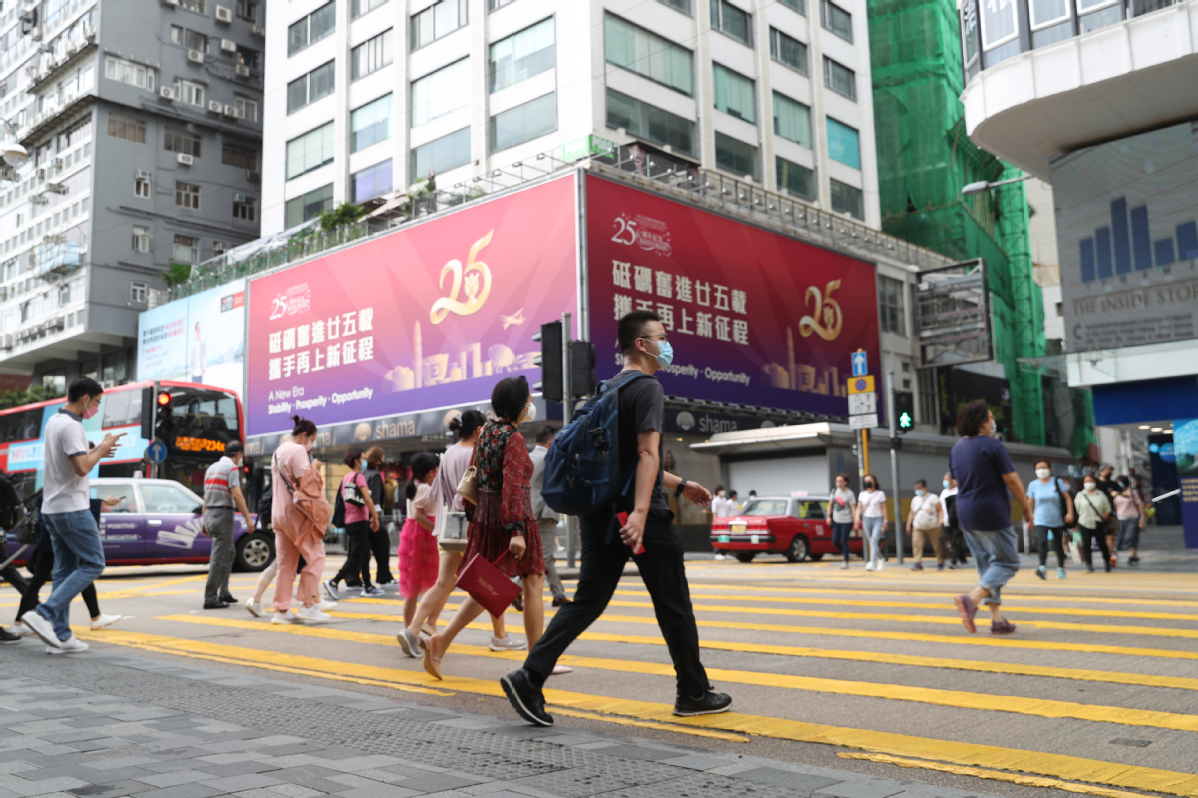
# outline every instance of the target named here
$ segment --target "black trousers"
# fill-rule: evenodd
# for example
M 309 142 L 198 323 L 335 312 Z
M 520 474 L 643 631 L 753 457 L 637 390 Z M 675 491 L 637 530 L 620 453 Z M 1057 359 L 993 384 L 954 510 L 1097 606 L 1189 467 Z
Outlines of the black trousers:
M 28 582 L 20 572 L 17 566 L 11 564 L 0 570 L 0 578 L 12 585 L 20 594 L 24 594 L 28 586 Z M 7 560 L 9 556 L 7 549 L 7 542 L 4 532 L 0 529 L 0 562 Z
M 524 664 L 535 684 L 542 685 L 567 647 L 603 613 L 620 581 L 626 561 L 632 556 L 650 594 L 658 623 L 676 669 L 678 694 L 692 697 L 705 694 L 711 685 L 700 659 L 698 634 L 683 561 L 683 549 L 680 539 L 670 523 L 647 523 L 643 540 L 645 551 L 633 557 L 631 550 L 611 528 L 610 514 L 580 518 L 581 558 L 580 577 L 573 602 L 558 610 L 544 634 L 530 652 Z
M 370 563 L 371 549 L 367 539 L 371 534 L 369 520 L 346 524 L 345 531 L 347 543 L 347 558 L 342 567 L 333 579 L 334 584 L 352 580 L 361 584 L 366 588 L 372 587 L 370 576 Z
M 1037 536 L 1039 560 L 1041 566 L 1045 566 L 1050 547 L 1055 552 L 1058 562 L 1058 568 L 1065 568 L 1065 555 L 1063 545 L 1065 535 L 1070 533 L 1063 527 L 1047 527 L 1038 525 L 1033 528 Z M 1051 545 L 1048 540 L 1048 535 L 1051 531 L 1053 538 Z
M 23 592 L 16 618 L 19 621 L 25 613 L 37 607 L 40 602 L 39 597 L 39 590 L 51 577 L 55 560 L 52 548 L 47 546 L 38 548 L 34 555 L 32 563 L 33 575 Z M 101 613 L 94 584 L 89 584 L 81 593 L 91 618 L 98 617 Z
M 942 526 L 942 534 L 948 545 L 951 555 L 952 561 L 961 564 L 966 563 L 969 551 L 965 541 L 963 533 L 960 528 L 956 527 Z
M 381 524 L 378 532 L 369 533 L 365 538 L 368 548 L 365 557 L 367 569 L 372 555 L 376 563 L 376 583 L 388 583 L 395 580 L 390 569 L 391 543 L 385 524 Z M 356 573 L 346 580 L 347 586 L 357 587 L 361 585 L 361 578 Z M 359 540 L 347 541 L 347 557 L 352 546 L 359 545 Z
M 1096 539 L 1102 555 L 1105 570 L 1110 571 L 1110 551 L 1106 539 L 1109 529 L 1105 526 L 1095 529 L 1090 529 L 1079 525 L 1078 530 L 1082 536 L 1082 549 L 1087 569 L 1092 570 L 1092 541 Z

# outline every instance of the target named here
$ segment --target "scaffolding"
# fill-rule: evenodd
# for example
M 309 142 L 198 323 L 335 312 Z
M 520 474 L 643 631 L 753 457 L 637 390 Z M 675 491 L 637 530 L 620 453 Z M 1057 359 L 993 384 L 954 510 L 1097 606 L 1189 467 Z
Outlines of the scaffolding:
M 954 0 L 870 0 L 868 7 L 882 225 L 885 232 L 959 261 L 984 258 L 987 266 L 993 322 L 995 360 L 1003 365 L 1011 389 L 1012 433 L 1018 442 L 1047 445 L 1045 415 L 1056 403 L 1045 391 L 1045 380 L 1037 373 L 1020 367 L 1019 358 L 1044 357 L 1043 300 L 1034 280 L 1028 233 L 1029 210 L 1023 183 L 1014 183 L 972 196 L 962 196 L 961 187 L 977 181 L 995 182 L 1022 174 L 974 145 L 965 133 L 964 110 L 959 100 L 965 84 Z M 1076 434 L 1051 442 L 1070 447 L 1076 455 L 1086 450 Z

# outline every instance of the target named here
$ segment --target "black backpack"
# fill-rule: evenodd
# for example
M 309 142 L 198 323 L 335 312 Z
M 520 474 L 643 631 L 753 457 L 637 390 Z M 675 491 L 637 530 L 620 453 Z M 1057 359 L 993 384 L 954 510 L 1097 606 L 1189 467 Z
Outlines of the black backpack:
M 956 506 L 957 495 L 952 495 L 944 499 L 946 509 L 947 523 L 946 525 L 951 528 L 958 528 L 959 524 Z

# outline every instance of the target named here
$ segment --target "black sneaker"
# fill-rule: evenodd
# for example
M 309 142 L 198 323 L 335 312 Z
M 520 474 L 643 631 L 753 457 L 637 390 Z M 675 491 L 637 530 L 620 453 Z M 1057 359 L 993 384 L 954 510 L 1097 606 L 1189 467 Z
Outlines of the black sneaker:
M 220 596 L 220 600 L 228 604 L 238 604 L 239 602 L 237 598 L 233 596 L 229 593 L 225 593 Z
M 719 693 L 711 689 L 699 697 L 688 697 L 678 696 L 673 711 L 674 716 L 687 717 L 715 714 L 727 711 L 732 703 L 732 698 L 728 694 Z
M 21 643 L 22 637 L 11 632 L 5 629 L 0 629 L 0 644 L 8 645 Z
M 214 609 L 226 609 L 230 604 L 218 599 L 216 600 L 206 600 L 203 605 L 203 609 L 207 610 Z
M 521 668 L 501 678 L 500 682 L 513 707 L 521 718 L 536 726 L 548 727 L 553 725 L 554 720 L 545 710 L 544 706 L 545 702 L 542 690 L 532 685 L 527 672 Z

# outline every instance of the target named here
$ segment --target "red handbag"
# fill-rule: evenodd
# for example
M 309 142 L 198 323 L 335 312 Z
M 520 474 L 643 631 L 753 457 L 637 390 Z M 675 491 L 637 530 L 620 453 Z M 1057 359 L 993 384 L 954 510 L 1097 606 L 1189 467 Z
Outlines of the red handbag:
M 476 553 L 458 576 L 456 586 L 464 590 L 490 613 L 494 617 L 500 617 L 517 596 L 522 593 L 522 589 L 494 565 L 480 554 Z

